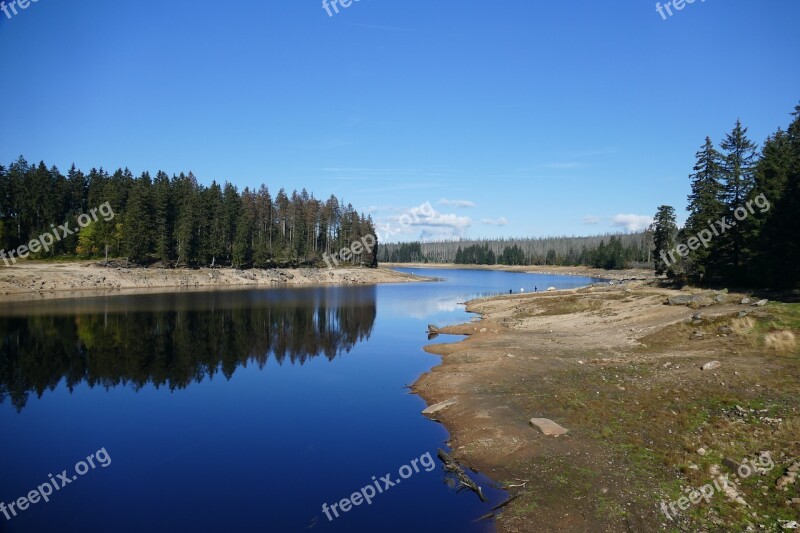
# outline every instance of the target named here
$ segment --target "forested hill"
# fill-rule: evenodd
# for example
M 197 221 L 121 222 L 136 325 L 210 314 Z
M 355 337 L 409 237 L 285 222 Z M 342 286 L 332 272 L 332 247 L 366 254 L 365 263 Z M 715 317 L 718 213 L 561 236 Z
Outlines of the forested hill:
M 266 267 L 320 264 L 323 254 L 333 254 L 367 235 L 376 235 L 372 220 L 332 196 L 326 201 L 319 200 L 305 190 L 288 193 L 282 188 L 273 196 L 267 186 L 239 191 L 230 183 L 202 186 L 191 173 L 171 177 L 160 171 L 153 177 L 146 172 L 136 178 L 126 169 L 109 174 L 103 170 L 92 169 L 86 174 L 74 166 L 64 175 L 55 167 L 48 168 L 44 162 L 32 166 L 21 157 L 7 167 L 0 165 L 0 249 L 7 251 L 26 245 L 33 239 L 68 221 L 71 227 L 78 217 L 106 203 L 113 209 L 113 217 L 99 217 L 76 233 L 67 235 L 33 256 L 38 258 L 123 256 L 133 262 L 169 266 L 203 266 Z M 366 251 L 350 257 L 349 264 L 374 264 L 372 254 Z
M 472 240 L 386 244 L 380 246 L 379 259 L 385 262 L 420 262 L 491 265 L 495 264 L 514 265 L 583 265 L 609 269 L 619 269 L 635 266 L 647 266 L 651 264 L 652 236 L 650 232 L 580 237 L 557 237 Z

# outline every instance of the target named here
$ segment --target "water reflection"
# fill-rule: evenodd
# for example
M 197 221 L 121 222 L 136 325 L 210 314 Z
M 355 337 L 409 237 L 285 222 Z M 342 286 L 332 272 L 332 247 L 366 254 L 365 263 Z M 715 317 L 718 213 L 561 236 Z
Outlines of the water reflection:
M 370 337 L 376 315 L 375 287 L 320 288 L 285 291 L 237 291 L 126 296 L 12 305 L 0 315 L 0 404 L 9 398 L 12 405 L 21 412 L 31 393 L 40 397 L 47 389 L 52 390 L 64 379 L 70 390 L 84 382 L 91 387 L 128 385 L 137 390 L 149 384 L 176 390 L 222 373 L 228 380 L 240 365 L 253 362 L 263 367 L 271 356 L 280 364 L 286 361 L 302 364 L 309 359 L 323 354 L 330 360 Z

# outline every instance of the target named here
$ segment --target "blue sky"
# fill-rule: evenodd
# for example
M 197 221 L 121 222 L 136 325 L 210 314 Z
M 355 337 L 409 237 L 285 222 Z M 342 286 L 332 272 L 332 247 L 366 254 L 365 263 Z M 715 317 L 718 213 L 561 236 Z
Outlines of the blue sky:
M 79 168 L 128 166 L 135 174 L 161 169 L 171 174 L 190 170 L 204 183 L 229 180 L 240 188 L 266 183 L 272 191 L 305 187 L 322 199 L 334 194 L 374 217 L 391 239 L 589 234 L 640 227 L 662 202 L 676 206 L 682 219 L 694 156 L 707 134 L 717 143 L 740 117 L 758 143 L 788 119 L 799 98 L 800 4 L 794 0 L 696 0 L 664 21 L 651 1 L 547 1 L 457 2 L 446 0 L 360 0 L 330 17 L 318 0 L 269 0 L 144 2 L 128 0 L 39 0 L 9 19 L 0 11 L 0 81 L 4 87 L 0 117 L 0 161 L 5 165 L 22 154 L 31 162 L 45 161 L 66 171 L 73 161 Z

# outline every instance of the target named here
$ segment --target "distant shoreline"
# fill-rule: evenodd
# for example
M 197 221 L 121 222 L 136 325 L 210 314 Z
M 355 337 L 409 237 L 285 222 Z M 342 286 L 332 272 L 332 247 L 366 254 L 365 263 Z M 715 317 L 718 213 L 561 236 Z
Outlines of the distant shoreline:
M 35 301 L 49 299 L 74 298 L 107 295 L 175 292 L 189 290 L 216 290 L 254 288 L 278 288 L 312 286 L 349 285 L 366 285 L 431 281 L 427 278 L 398 272 L 385 267 L 373 268 L 334 268 L 252 269 L 214 268 L 184 269 L 105 267 L 95 262 L 52 262 L 24 261 L 10 267 L 0 268 L 0 302 Z
M 649 269 L 606 270 L 583 266 L 530 265 L 526 266 L 491 265 L 470 265 L 435 263 L 381 263 L 381 267 L 394 268 L 427 268 L 450 269 L 485 270 L 567 276 L 576 276 L 600 278 L 612 280 L 628 280 L 649 281 L 655 279 L 654 271 Z

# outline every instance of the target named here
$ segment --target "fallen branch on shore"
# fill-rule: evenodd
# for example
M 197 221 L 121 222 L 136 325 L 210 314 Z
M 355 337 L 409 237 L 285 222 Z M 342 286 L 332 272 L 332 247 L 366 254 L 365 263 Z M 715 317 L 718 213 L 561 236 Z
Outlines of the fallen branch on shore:
M 445 471 L 453 475 L 459 482 L 461 486 L 459 490 L 466 488 L 476 493 L 483 502 L 487 501 L 480 487 L 469 477 L 461 466 L 446 452 L 441 449 L 438 449 L 438 456 L 443 463 Z
M 505 501 L 499 504 L 492 508 L 490 512 L 483 515 L 474 521 L 476 522 L 489 519 L 494 517 L 497 511 L 501 509 L 509 504 L 514 500 L 520 496 L 520 494 L 515 494 L 509 498 Z

